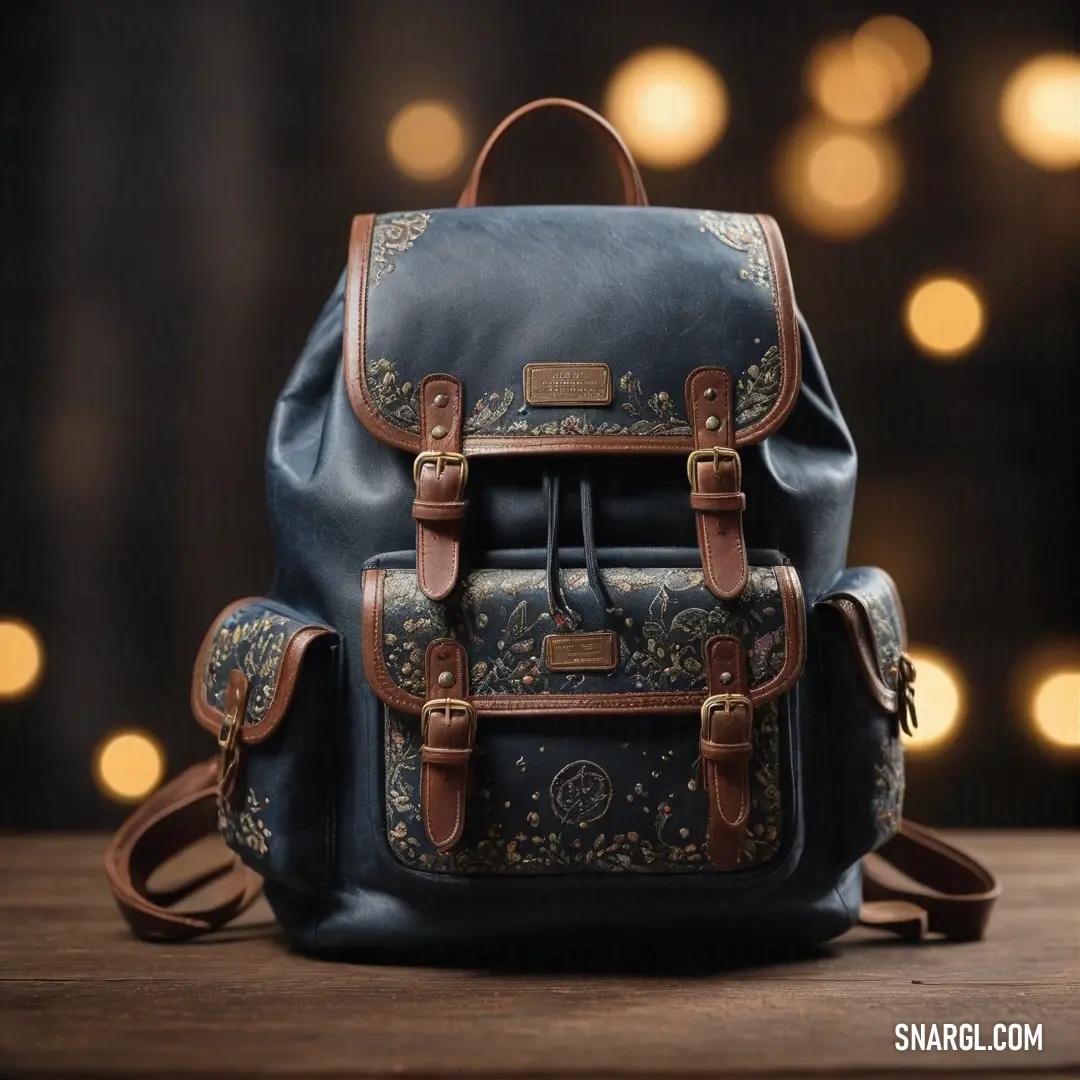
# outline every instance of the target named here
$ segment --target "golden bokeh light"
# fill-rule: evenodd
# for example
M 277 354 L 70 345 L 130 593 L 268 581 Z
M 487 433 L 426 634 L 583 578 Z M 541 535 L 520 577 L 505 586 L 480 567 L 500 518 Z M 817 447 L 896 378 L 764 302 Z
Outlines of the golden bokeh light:
M 810 231 L 834 239 L 848 239 L 863 235 L 881 222 L 896 205 L 903 182 L 902 162 L 891 139 L 880 132 L 847 130 L 811 119 L 798 127 L 782 146 L 779 154 L 777 180 L 781 197 L 795 218 Z
M 729 100 L 725 83 L 716 69 L 700 56 L 681 48 L 662 46 L 638 52 L 620 64 L 610 78 L 605 94 L 604 113 L 617 129 L 637 159 L 642 163 L 658 169 L 679 169 L 700 160 L 720 141 L 726 129 L 729 117 Z
M 946 274 L 933 274 L 920 279 L 910 290 L 904 302 L 903 320 L 908 336 L 921 351 L 935 359 L 953 360 L 971 351 L 982 337 L 985 326 L 985 306 L 975 286 L 963 277 Z
M 807 65 L 805 79 L 808 95 L 825 115 L 841 123 L 861 126 L 879 124 L 893 114 L 902 102 L 905 93 L 895 84 L 895 70 L 882 60 L 875 49 L 869 46 L 856 51 L 852 39 L 844 37 L 826 41 L 813 52 Z
M 0 700 L 20 698 L 32 692 L 40 682 L 44 669 L 45 651 L 40 637 L 31 625 L 19 619 L 0 619 Z
M 1064 52 L 1043 54 L 1028 61 L 1010 76 L 1002 91 L 999 106 L 999 120 L 1006 139 L 1018 154 L 1036 166 L 1050 170 L 1064 170 L 1080 166 L 1080 55 Z
M 857 65 L 870 65 L 887 73 L 898 105 L 923 84 L 930 70 L 932 51 L 926 36 L 915 24 L 900 16 L 885 15 L 872 18 L 862 25 L 852 38 L 852 49 Z
M 110 798 L 119 802 L 137 802 L 149 795 L 160 783 L 165 771 L 165 753 L 159 742 L 147 732 L 139 729 L 127 729 L 110 732 L 101 742 L 94 755 L 93 769 L 95 781 L 100 789 Z
M 409 104 L 400 109 L 389 125 L 387 136 L 387 150 L 392 161 L 398 170 L 411 179 L 423 181 L 441 180 L 453 175 L 464 160 L 466 139 L 462 123 L 455 110 L 448 103 L 437 100 L 421 100 Z
M 966 691 L 963 678 L 953 661 L 939 651 L 926 648 L 912 648 L 909 654 L 916 670 L 914 686 L 918 725 L 911 736 L 902 735 L 906 750 L 917 752 L 940 747 L 957 733 L 965 706 Z
M 1030 713 L 1037 732 L 1052 745 L 1060 747 L 1080 748 L 1080 668 L 1049 672 L 1035 687 L 1030 704 Z

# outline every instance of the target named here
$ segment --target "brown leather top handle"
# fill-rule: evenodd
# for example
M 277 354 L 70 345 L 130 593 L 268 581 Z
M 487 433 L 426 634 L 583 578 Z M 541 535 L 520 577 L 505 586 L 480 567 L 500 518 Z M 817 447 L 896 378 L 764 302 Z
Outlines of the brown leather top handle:
M 473 207 L 477 205 L 479 186 L 484 165 L 493 147 L 508 128 L 521 118 L 537 110 L 549 108 L 561 110 L 576 116 L 605 139 L 616 159 L 622 178 L 625 205 L 648 206 L 648 200 L 638 168 L 626 144 L 613 126 L 597 112 L 573 100 L 561 98 L 544 98 L 530 102 L 511 113 L 494 129 L 478 155 L 470 177 L 458 201 L 458 207 Z
M 170 891 L 151 890 L 147 880 L 156 869 L 195 841 L 217 831 L 217 758 L 189 768 L 146 800 L 119 829 L 106 851 L 105 870 L 118 907 L 136 936 L 150 941 L 174 941 L 190 939 L 220 929 L 251 906 L 261 893 L 261 881 L 253 872 L 236 864 L 236 859 L 212 869 Z M 228 881 L 227 896 L 217 904 L 201 910 L 176 912 L 173 907 L 205 885 L 222 878 Z

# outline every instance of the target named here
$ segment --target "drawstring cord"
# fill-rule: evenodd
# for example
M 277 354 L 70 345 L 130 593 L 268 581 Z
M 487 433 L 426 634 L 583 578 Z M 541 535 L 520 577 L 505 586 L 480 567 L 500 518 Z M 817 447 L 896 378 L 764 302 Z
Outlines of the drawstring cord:
M 583 473 L 580 479 L 580 501 L 586 573 L 589 589 L 578 597 L 579 611 L 569 605 L 563 586 L 559 557 L 560 479 L 558 473 L 545 469 L 543 480 L 547 511 L 547 553 L 546 572 L 549 609 L 557 625 L 564 630 L 576 630 L 583 626 L 602 628 L 607 626 L 612 612 L 601 578 L 596 554 L 592 487 L 590 479 Z

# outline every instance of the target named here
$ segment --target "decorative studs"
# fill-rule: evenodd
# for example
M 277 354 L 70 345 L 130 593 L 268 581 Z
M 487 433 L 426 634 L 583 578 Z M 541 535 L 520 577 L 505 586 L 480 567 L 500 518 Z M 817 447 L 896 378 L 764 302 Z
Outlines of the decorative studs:
M 440 440 L 445 438 L 449 433 L 447 428 L 441 425 L 436 425 L 431 431 L 431 437 L 435 440 Z
M 723 671 L 720 676 L 720 680 L 721 684 L 725 685 L 729 685 L 733 680 L 733 674 L 728 671 Z
M 433 397 L 432 401 L 433 407 L 443 408 L 447 406 L 449 402 L 448 395 L 439 393 Z
M 453 687 L 456 682 L 456 676 L 450 671 L 444 671 L 439 674 L 437 681 L 440 687 L 446 689 Z
M 706 420 L 705 425 L 706 429 L 713 432 L 717 431 L 721 425 L 719 418 L 715 416 L 709 416 Z
M 704 392 L 704 396 L 705 400 L 710 401 L 716 400 L 717 394 L 716 389 L 709 387 Z

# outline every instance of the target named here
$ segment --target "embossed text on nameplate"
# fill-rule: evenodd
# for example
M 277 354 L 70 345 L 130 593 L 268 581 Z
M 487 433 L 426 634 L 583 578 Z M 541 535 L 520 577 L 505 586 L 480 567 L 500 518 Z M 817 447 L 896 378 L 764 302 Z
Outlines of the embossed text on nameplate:
M 610 671 L 617 666 L 619 654 L 618 639 L 612 631 L 553 634 L 545 637 L 543 653 L 546 668 L 553 672 Z
M 608 406 L 614 397 L 611 370 L 606 363 L 530 363 L 525 366 L 523 375 L 524 397 L 527 404 L 535 406 Z

